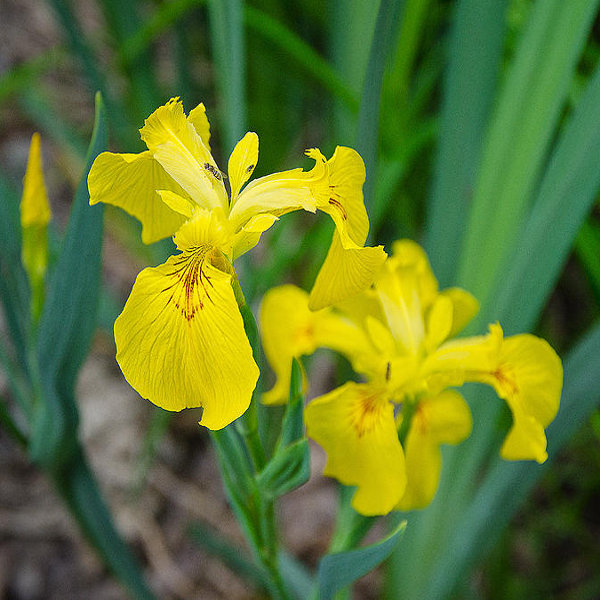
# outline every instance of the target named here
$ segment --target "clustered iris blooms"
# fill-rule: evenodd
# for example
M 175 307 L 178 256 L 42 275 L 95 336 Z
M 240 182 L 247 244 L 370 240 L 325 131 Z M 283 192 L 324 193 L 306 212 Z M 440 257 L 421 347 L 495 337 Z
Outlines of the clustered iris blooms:
M 305 410 L 306 431 L 329 455 L 324 473 L 357 488 L 353 498 L 354 509 L 365 515 L 380 515 L 396 509 L 408 510 L 427 506 L 437 491 L 441 467 L 441 443 L 458 444 L 470 434 L 472 426 L 470 409 L 456 388 L 469 381 L 492 385 L 498 396 L 506 401 L 514 419 L 499 453 L 507 460 L 533 459 L 541 463 L 547 459 L 545 429 L 557 413 L 562 387 L 562 366 L 559 357 L 546 341 L 526 333 L 505 338 L 499 324 L 491 324 L 487 335 L 452 340 L 476 314 L 479 303 L 466 291 L 455 288 L 440 291 L 424 251 L 415 243 L 404 239 L 393 244 L 393 252 L 376 276 L 372 286 L 331 308 L 310 312 L 308 294 L 291 285 L 275 288 L 266 294 L 260 311 L 264 350 L 278 378 L 274 388 L 264 397 L 268 403 L 285 402 L 292 357 L 311 354 L 318 347 L 327 347 L 342 353 L 365 379 L 363 383 L 349 382 L 309 403 Z
M 247 184 L 258 161 L 258 136 L 249 131 L 233 150 L 228 165 L 228 186 L 209 149 L 210 130 L 203 103 L 185 115 L 182 103 L 175 97 L 148 117 L 140 132 L 148 150 L 138 154 L 103 153 L 95 160 L 89 175 L 90 204 L 102 202 L 118 206 L 142 221 L 142 240 L 147 244 L 172 235 L 179 254 L 170 257 L 164 264 L 143 270 L 138 276 L 124 308 L 115 325 L 117 360 L 127 380 L 143 397 L 168 410 L 203 406 L 201 424 L 211 429 L 220 429 L 241 415 L 248 406 L 259 375 L 238 308 L 243 301 L 232 262 L 257 244 L 261 235 L 283 214 L 296 210 L 323 211 L 330 215 L 337 226 L 329 252 L 309 298 L 313 309 L 325 307 L 366 287 L 387 256 L 381 247 L 364 247 L 369 227 L 362 194 L 365 171 L 361 157 L 351 148 L 338 147 L 328 161 L 317 148 L 305 152 L 316 163 L 310 171 L 294 169 L 262 177 Z

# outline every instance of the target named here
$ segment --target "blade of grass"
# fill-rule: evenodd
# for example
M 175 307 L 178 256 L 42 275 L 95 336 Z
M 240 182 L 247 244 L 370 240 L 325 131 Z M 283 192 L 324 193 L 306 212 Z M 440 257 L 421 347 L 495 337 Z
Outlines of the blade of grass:
M 362 93 L 357 132 L 356 148 L 361 155 L 365 163 L 367 176 L 364 187 L 365 205 L 369 213 L 374 200 L 374 193 L 377 170 L 379 130 L 379 110 L 384 71 L 394 45 L 404 2 L 403 0 L 381 0 L 374 31 Z
M 208 0 L 211 36 L 215 76 L 219 101 L 222 111 L 221 117 L 224 133 L 222 146 L 225 155 L 229 155 L 237 142 L 245 134 L 247 121 L 246 110 L 245 65 L 245 49 L 242 0 Z
M 334 67 L 344 84 L 355 97 L 359 98 L 364 84 L 364 80 L 374 33 L 376 19 L 380 4 L 380 0 L 365 2 L 361 0 L 341 0 L 331 4 L 330 26 L 331 54 Z M 355 112 L 349 107 L 335 101 L 333 109 L 333 117 L 334 125 L 332 133 L 337 143 L 348 145 L 355 144 L 356 135 L 358 104 Z
M 126 64 L 135 62 L 140 56 L 144 54 L 153 41 L 161 34 L 167 30 L 184 16 L 191 9 L 197 6 L 206 4 L 206 0 L 172 0 L 174 1 L 160 4 L 152 15 L 143 22 L 135 32 L 130 35 L 123 43 L 119 49 L 120 58 L 122 62 Z
M 33 83 L 38 81 L 44 74 L 59 64 L 65 59 L 66 53 L 62 47 L 55 47 L 4 72 L 0 77 L 0 104 L 6 100 L 10 96 L 17 94 L 30 87 Z
M 121 70 L 124 71 L 128 88 L 127 100 L 126 105 L 133 123 L 141 123 L 158 105 L 161 99 L 153 66 L 151 47 L 147 47 L 135 60 L 120 63 Z M 139 2 L 134 1 L 124 2 L 120 0 L 101 0 L 101 5 L 109 31 L 119 48 L 137 29 L 138 24 L 141 20 L 139 16 Z
M 19 104 L 43 135 L 51 139 L 65 150 L 77 169 L 83 169 L 87 148 L 87 144 L 83 138 L 68 121 L 63 118 L 60 114 L 51 104 L 43 90 L 38 86 L 23 91 L 19 98 Z
M 323 57 L 294 32 L 280 23 L 265 12 L 246 4 L 244 13 L 247 26 L 271 42 L 278 48 L 285 51 L 287 55 L 297 63 L 310 76 L 317 81 L 335 97 L 341 101 L 352 113 L 358 113 L 358 97 Z
M 189 535 L 196 544 L 208 553 L 217 557 L 231 570 L 245 580 L 251 583 L 256 587 L 264 591 L 267 587 L 266 576 L 264 572 L 237 546 L 227 541 L 221 536 L 216 534 L 208 527 L 200 523 L 195 523 L 190 526 L 189 531 Z
M 57 262 L 47 290 L 47 294 L 39 324 L 37 340 L 37 361 L 43 400 L 36 405 L 30 450 L 32 458 L 49 469 L 59 468 L 77 444 L 76 432 L 78 415 L 74 399 L 74 386 L 78 372 L 87 354 L 95 326 L 100 281 L 103 214 L 102 205 L 90 207 L 86 176 L 96 156 L 107 147 L 107 136 L 105 114 L 100 94 L 96 96 L 96 119 L 83 176 L 76 191 L 69 221 Z
M 4 315 L 14 351 L 21 368 L 27 372 L 28 368 L 27 342 L 30 324 L 30 294 L 27 278 L 21 262 L 21 228 L 19 210 L 19 197 L 17 193 L 5 178 L 0 175 L 0 298 L 2 302 Z
M 92 92 L 100 91 L 104 99 L 115 132 L 125 145 L 135 144 L 136 140 L 135 134 L 131 133 L 131 129 L 124 116 L 127 112 L 125 107 L 119 106 L 115 100 L 108 86 L 105 78 L 98 67 L 100 63 L 92 50 L 76 16 L 69 0 L 50 0 L 50 4 L 53 8 L 58 20 L 64 31 L 74 56 L 78 59 L 84 76 L 87 80 Z
M 519 235 L 519 242 L 509 263 L 508 276 L 503 278 L 494 296 L 495 300 L 483 312 L 483 319 L 487 321 L 500 316 L 503 327 L 508 333 L 529 330 L 533 327 L 559 276 L 578 231 L 592 208 L 600 186 L 600 115 L 598 109 L 600 105 L 600 64 L 582 95 L 557 144 L 541 183 L 531 214 Z
M 110 513 L 107 509 L 89 466 L 82 452 L 79 448 L 74 454 L 67 468 L 59 472 L 52 473 L 52 479 L 59 494 L 65 502 L 87 538 L 96 549 L 106 565 L 119 581 L 129 590 L 131 597 L 137 600 L 154 600 L 154 596 L 145 583 L 136 560 L 124 543 L 116 530 Z
M 481 156 L 483 141 L 494 99 L 500 68 L 504 40 L 507 0 L 463 0 L 456 5 L 450 42 L 448 64 L 444 84 L 439 143 L 428 209 L 425 245 L 435 273 L 443 288 L 455 282 L 456 259 L 459 255 L 465 226 L 464 216 L 469 205 Z
M 534 4 L 497 104 L 486 141 L 459 265 L 459 283 L 474 294 L 483 306 L 487 304 L 508 252 L 512 249 L 523 219 L 530 205 L 532 192 L 542 167 L 572 81 L 577 64 L 599 4 L 597 0 L 576 0 L 566 3 L 561 0 L 543 0 Z
M 0 395 L 0 424 L 9 435 L 24 449 L 27 447 L 28 440 L 25 435 L 11 415 L 8 409 L 8 402 Z
M 592 286 L 597 303 L 600 305 L 600 262 L 597 257 L 600 257 L 600 229 L 588 221 L 583 224 L 576 239 L 575 248 L 578 259 L 584 268 Z

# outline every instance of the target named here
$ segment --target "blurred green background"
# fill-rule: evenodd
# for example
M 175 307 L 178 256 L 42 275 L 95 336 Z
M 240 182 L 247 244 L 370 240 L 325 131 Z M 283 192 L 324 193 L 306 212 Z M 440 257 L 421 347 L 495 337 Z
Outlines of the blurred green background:
M 101 0 L 2 0 L 0 7 L 0 180 L 18 198 L 31 132 L 42 133 L 46 174 L 58 238 L 66 219 L 71 191 L 82 170 L 93 123 L 93 93 L 101 91 L 106 105 L 112 150 L 125 153 L 143 150 L 137 131 L 151 112 L 173 96 L 181 96 L 187 111 L 204 101 L 211 124 L 213 154 L 223 170 L 233 145 L 249 129 L 261 138 L 257 176 L 301 165 L 310 166 L 303 149 L 317 146 L 329 157 L 337 145 L 351 145 L 361 153 L 368 168 L 364 196 L 371 221 L 370 242 L 384 244 L 407 235 L 425 245 L 442 287 L 461 283 L 483 302 L 479 327 L 500 318 L 508 334 L 529 329 L 547 338 L 563 355 L 597 322 L 600 297 L 600 217 L 597 201 L 600 178 L 600 25 L 597 1 L 505 0 L 301 1 Z M 461 575 L 449 598 L 545 598 L 592 599 L 600 597 L 600 414 L 596 409 L 600 388 L 596 371 L 588 369 L 588 387 L 595 399 L 577 422 L 577 430 L 528 496 L 528 485 L 511 490 L 518 499 L 499 520 L 498 541 L 482 563 L 473 556 L 456 568 Z M 245 294 L 255 308 L 266 289 L 289 280 L 309 289 L 328 248 L 333 225 L 326 219 L 295 213 L 287 216 L 244 261 L 239 270 Z M 95 350 L 110 356 L 112 323 L 124 301 L 136 272 L 144 265 L 158 263 L 173 249 L 170 240 L 146 248 L 140 243 L 138 222 L 107 206 L 104 285 Z M 426 598 L 421 582 L 402 595 L 403 571 L 398 565 L 413 551 L 408 537 L 387 571 L 385 589 L 390 598 Z M 379 597 L 380 579 L 358 590 L 357 597 Z M 456 513 L 450 512 L 445 527 L 457 527 Z M 471 470 L 472 482 L 482 478 L 478 465 Z M 4 590 L 15 588 L 9 572 Z M 518 507 L 505 530 L 501 527 Z

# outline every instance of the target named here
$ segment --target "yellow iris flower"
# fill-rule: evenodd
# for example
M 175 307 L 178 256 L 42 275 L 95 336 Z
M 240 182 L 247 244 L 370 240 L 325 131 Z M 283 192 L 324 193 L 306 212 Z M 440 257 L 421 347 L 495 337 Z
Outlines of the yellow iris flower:
M 102 202 L 118 206 L 142 221 L 142 240 L 147 244 L 171 235 L 180 253 L 169 258 L 165 264 L 141 271 L 115 327 L 117 360 L 127 380 L 143 397 L 168 410 L 180 410 L 187 407 L 203 407 L 201 424 L 211 429 L 220 429 L 241 415 L 248 407 L 258 374 L 236 299 L 243 302 L 232 264 L 235 259 L 256 245 L 260 237 L 281 215 L 297 209 L 328 212 L 336 224 L 335 240 L 311 294 L 312 306 L 326 306 L 367 286 L 386 256 L 382 248 L 363 248 L 368 231 L 368 221 L 362 198 L 362 185 L 365 178 L 364 163 L 355 151 L 339 146 L 329 161 L 315 148 L 306 152 L 316 163 L 312 170 L 295 169 L 259 178 L 246 185 L 258 161 L 258 136 L 249 131 L 233 150 L 228 165 L 229 194 L 224 179 L 209 150 L 210 127 L 202 103 L 186 116 L 181 103 L 176 97 L 150 115 L 140 132 L 148 150 L 139 154 L 102 153 L 95 161 L 89 175 L 90 204 Z
M 490 325 L 488 335 L 451 340 L 477 313 L 478 303 L 467 291 L 456 288 L 440 291 L 423 249 L 409 240 L 395 242 L 392 253 L 369 289 L 337 306 L 314 312 L 308 310 L 308 294 L 292 286 L 276 287 L 265 296 L 260 313 L 265 352 L 279 379 L 266 398 L 271 402 L 284 400 L 284 384 L 289 380 L 290 358 L 311 353 L 321 345 L 345 354 L 357 372 L 365 376 L 365 383 L 350 382 L 312 401 L 305 410 L 307 433 L 329 454 L 324 473 L 358 489 L 353 498 L 353 508 L 365 515 L 385 514 L 393 509 L 408 510 L 427 506 L 438 488 L 441 465 L 440 443 L 458 444 L 469 435 L 473 424 L 467 403 L 454 388 L 468 381 L 490 384 L 510 408 L 514 420 L 500 451 L 503 458 L 511 460 L 532 459 L 542 463 L 547 458 L 545 428 L 557 413 L 562 386 L 562 367 L 560 359 L 546 341 L 527 334 L 505 338 L 499 324 Z

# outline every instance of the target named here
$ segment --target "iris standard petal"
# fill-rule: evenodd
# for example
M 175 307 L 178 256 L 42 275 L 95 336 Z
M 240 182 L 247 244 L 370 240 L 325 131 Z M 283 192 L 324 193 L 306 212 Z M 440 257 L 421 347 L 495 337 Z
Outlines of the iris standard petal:
M 236 230 L 240 229 L 254 217 L 260 214 L 266 213 L 276 216 L 280 216 L 289 212 L 302 209 L 312 213 L 316 212 L 316 201 L 311 191 L 310 182 L 310 173 L 299 168 L 273 174 L 253 180 L 244 188 L 231 208 L 229 218 Z
M 370 385 L 350 382 L 331 392 L 312 401 L 304 411 L 308 435 L 323 447 L 329 457 L 323 474 L 336 478 L 343 484 L 358 487 L 351 504 L 362 515 L 383 515 L 393 509 L 403 495 L 406 483 L 404 456 L 397 434 L 392 404 L 386 400 L 383 390 Z
M 228 171 L 231 188 L 231 205 L 234 204 L 241 189 L 251 176 L 255 168 L 258 161 L 259 147 L 259 140 L 257 134 L 253 132 L 248 132 L 236 145 L 229 159 L 228 166 Z
M 187 119 L 194 127 L 197 133 L 200 137 L 206 149 L 210 152 L 210 125 L 206 114 L 206 110 L 204 104 L 200 102 L 189 114 Z
M 117 349 L 117 360 L 127 380 L 141 395 L 164 409 L 177 411 L 187 407 L 204 407 L 201 424 L 211 429 L 220 429 L 239 417 L 247 409 L 258 377 L 258 373 L 230 282 L 231 276 L 214 267 L 211 261 L 216 251 L 208 247 L 195 247 L 169 258 L 165 264 L 142 271 L 138 276 L 123 311 L 114 324 Z
M 209 209 L 218 207 L 228 209 L 228 201 L 221 174 L 211 154 L 202 141 L 193 124 L 186 118 L 182 104 L 177 98 L 173 98 L 165 105 L 154 111 L 146 120 L 140 132 L 142 139 L 146 144 L 154 159 L 158 161 L 169 175 L 189 194 L 200 207 Z
M 156 190 L 167 190 L 186 197 L 186 192 L 167 174 L 159 163 L 154 160 L 150 152 L 145 152 L 138 154 L 115 154 L 106 152 L 99 155 L 94 162 L 88 177 L 88 183 L 91 205 L 101 202 L 118 206 L 139 220 L 142 225 L 142 242 L 149 244 L 166 237 L 173 235 L 185 220 L 183 216 L 175 212 L 162 201 Z

